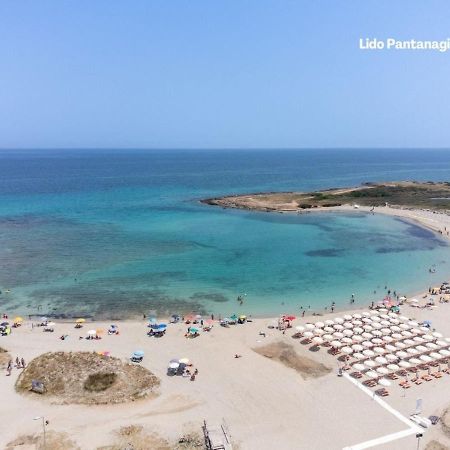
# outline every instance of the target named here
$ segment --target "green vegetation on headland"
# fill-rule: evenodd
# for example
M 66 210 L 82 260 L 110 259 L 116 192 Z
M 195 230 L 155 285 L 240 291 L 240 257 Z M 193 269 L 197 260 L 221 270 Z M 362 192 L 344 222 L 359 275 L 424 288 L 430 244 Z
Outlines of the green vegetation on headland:
M 265 211 L 296 211 L 317 208 L 323 208 L 357 204 L 363 206 L 383 206 L 387 205 L 411 208 L 417 208 L 437 210 L 445 210 L 450 209 L 450 182 L 427 182 L 401 181 L 399 182 L 375 183 L 367 183 L 360 187 L 332 189 L 314 192 L 308 192 L 260 193 L 205 199 L 202 203 L 230 208 L 234 208 Z

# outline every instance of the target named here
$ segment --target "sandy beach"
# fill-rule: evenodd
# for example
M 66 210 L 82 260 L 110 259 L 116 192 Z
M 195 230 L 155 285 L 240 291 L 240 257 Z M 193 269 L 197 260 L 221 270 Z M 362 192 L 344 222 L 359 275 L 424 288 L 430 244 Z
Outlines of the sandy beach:
M 311 316 L 296 319 L 286 333 L 267 327 L 273 319 L 259 319 L 225 328 L 216 323 L 210 332 L 201 332 L 197 338 L 189 339 L 185 337 L 188 325 L 181 323 L 169 325 L 166 334 L 161 338 L 147 337 L 147 321 L 121 321 L 119 335 L 105 335 L 99 340 L 85 340 L 86 331 L 92 328 L 108 328 L 110 323 L 100 322 L 85 323 L 82 329 L 74 329 L 74 323 L 57 322 L 54 333 L 46 333 L 27 320 L 9 336 L 1 337 L 0 344 L 13 358 L 22 357 L 28 362 L 47 351 L 108 351 L 125 362 L 136 348 L 146 351 L 142 365 L 152 371 L 161 381 L 157 393 L 147 398 L 117 405 L 73 405 L 55 404 L 37 394 L 20 394 L 15 391 L 14 385 L 22 369 L 13 368 L 11 376 L 0 376 L 0 392 L 4 407 L 0 413 L 0 448 L 38 449 L 35 444 L 6 446 L 19 437 L 41 434 L 42 424 L 32 418 L 43 417 L 48 420 L 47 433 L 65 433 L 80 449 L 117 448 L 117 433 L 122 427 L 141 426 L 148 435 L 148 448 L 172 448 L 179 437 L 188 432 L 200 433 L 203 420 L 215 425 L 226 422 L 234 448 L 244 449 L 317 449 L 370 448 L 360 444 L 376 439 L 380 449 L 414 448 L 417 444 L 414 429 L 405 421 L 415 409 L 417 398 L 423 401 L 423 416 L 440 415 L 450 404 L 450 374 L 404 391 L 394 381 L 389 389 L 390 395 L 385 400 L 390 409 L 381 404 L 347 377 L 338 377 L 338 360 L 323 346 L 317 351 L 293 337 L 296 326 L 312 321 Z M 417 321 L 431 320 L 433 329 L 450 338 L 450 303 L 440 304 L 437 296 L 434 309 L 402 306 L 400 313 Z M 375 212 L 393 215 L 417 222 L 438 232 L 450 227 L 450 216 L 426 211 L 376 208 Z M 167 377 L 167 366 L 170 359 L 188 357 L 199 372 L 194 382 L 180 376 Z M 265 351 L 254 351 L 270 346 L 277 349 L 281 343 L 290 349 L 298 360 L 300 369 L 293 368 L 274 358 L 264 357 Z M 424 431 L 420 449 L 435 439 L 447 447 L 450 441 L 439 424 Z M 311 360 L 328 368 L 325 374 L 302 373 L 303 363 Z M 381 437 L 406 431 L 406 436 L 384 443 Z M 336 312 L 319 317 L 323 320 L 343 315 Z M 353 207 L 339 207 L 345 212 Z M 14 311 L 8 311 L 9 317 L 14 317 Z M 421 305 L 427 301 L 420 296 Z M 60 335 L 69 335 L 62 341 Z M 167 444 L 158 443 L 157 437 Z

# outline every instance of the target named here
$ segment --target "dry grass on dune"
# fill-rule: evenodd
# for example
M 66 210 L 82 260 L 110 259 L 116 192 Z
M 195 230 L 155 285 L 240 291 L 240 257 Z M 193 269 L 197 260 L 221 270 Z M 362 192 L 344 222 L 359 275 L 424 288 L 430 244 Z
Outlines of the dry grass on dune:
M 448 446 L 443 444 L 438 441 L 434 440 L 433 440 L 429 442 L 426 447 L 425 450 L 449 450 L 449 448 Z
M 297 354 L 297 353 L 292 345 L 280 341 L 252 349 L 257 353 L 268 358 L 273 359 L 285 365 L 286 366 L 295 370 L 301 374 L 303 378 L 316 378 L 325 375 L 331 371 L 331 369 L 323 364 L 313 360 L 313 359 Z
M 441 420 L 441 425 L 442 429 L 447 436 L 450 437 L 450 407 L 446 409 L 442 415 Z
M 11 358 L 8 352 L 4 349 L 0 347 L 0 368 L 4 368 L 8 365 L 7 364 Z
M 30 362 L 26 369 L 22 371 L 16 383 L 16 390 L 21 393 L 30 392 L 32 380 L 38 380 L 44 383 L 46 393 L 33 395 L 51 399 L 52 403 L 67 404 L 101 404 L 122 403 L 144 397 L 153 391 L 159 384 L 159 379 L 148 370 L 140 366 L 123 362 L 117 358 L 101 356 L 94 352 L 50 352 L 39 356 Z
M 70 439 L 66 433 L 51 431 L 47 431 L 45 447 L 44 446 L 43 438 L 42 434 L 20 436 L 6 445 L 5 450 L 18 450 L 23 449 L 46 450 L 79 450 L 79 447 Z

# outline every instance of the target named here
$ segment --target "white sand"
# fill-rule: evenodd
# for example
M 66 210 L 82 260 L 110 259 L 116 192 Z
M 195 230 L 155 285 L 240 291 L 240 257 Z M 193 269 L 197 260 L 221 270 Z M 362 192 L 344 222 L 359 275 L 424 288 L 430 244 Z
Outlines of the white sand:
M 204 418 L 213 424 L 226 420 L 233 440 L 241 449 L 337 449 L 406 429 L 403 424 L 347 380 L 336 376 L 337 360 L 321 348 L 319 352 L 310 352 L 308 347 L 291 338 L 293 331 L 289 330 L 284 336 L 280 331 L 267 329 L 268 319 L 257 319 L 253 322 L 225 329 L 216 324 L 210 333 L 202 333 L 196 340 L 183 337 L 187 328 L 185 324 L 170 325 L 165 337 L 159 339 L 146 337 L 146 322 L 122 322 L 120 336 L 106 336 L 100 341 L 78 340 L 90 328 L 108 328 L 108 323 L 85 324 L 83 330 L 74 330 L 74 323 L 58 323 L 54 333 L 45 333 L 39 328 L 32 328 L 27 322 L 8 337 L 0 338 L 0 345 L 8 350 L 14 360 L 17 355 L 28 361 L 47 351 L 68 350 L 109 350 L 113 356 L 127 359 L 134 349 L 143 349 L 146 353 L 143 364 L 161 379 L 160 396 L 128 404 L 108 406 L 52 405 L 38 396 L 24 396 L 16 393 L 13 386 L 21 369 L 14 369 L 11 377 L 0 375 L 0 395 L 3 407 L 0 411 L 0 448 L 20 435 L 40 433 L 41 423 L 32 418 L 44 415 L 50 422 L 48 429 L 67 432 L 82 449 L 91 449 L 114 442 L 113 431 L 127 425 L 140 424 L 172 440 L 181 434 L 186 424 L 199 431 Z M 450 374 L 444 378 L 413 387 L 405 392 L 396 385 L 391 386 L 387 402 L 407 417 L 414 409 L 416 398 L 423 398 L 424 415 L 439 414 L 450 402 Z M 254 352 L 251 348 L 279 340 L 293 344 L 297 352 L 324 363 L 334 370 L 322 378 L 305 380 L 297 372 Z M 434 311 L 403 306 L 402 313 L 420 320 L 431 319 L 434 327 L 446 336 L 450 336 L 450 304 L 438 304 Z M 377 211 L 409 218 L 439 229 L 450 225 L 450 218 L 444 214 L 376 208 Z M 166 375 L 167 362 L 174 357 L 188 357 L 200 371 L 196 381 Z M 410 437 L 377 448 L 383 449 L 414 448 L 415 438 Z M 433 431 L 424 435 L 423 444 L 436 437 L 445 443 L 436 426 Z M 295 320 L 294 325 L 304 324 L 309 318 Z M 65 342 L 58 339 L 61 334 L 70 334 Z M 267 333 L 266 339 L 258 335 L 261 329 Z M 235 360 L 235 352 L 243 357 Z

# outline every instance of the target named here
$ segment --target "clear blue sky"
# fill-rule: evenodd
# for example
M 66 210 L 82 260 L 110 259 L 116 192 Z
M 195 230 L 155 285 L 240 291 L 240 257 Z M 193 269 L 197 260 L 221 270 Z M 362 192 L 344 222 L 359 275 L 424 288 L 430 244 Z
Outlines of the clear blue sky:
M 0 148 L 29 147 L 198 147 L 450 147 L 450 52 L 364 52 L 358 49 L 358 38 L 363 37 L 414 39 L 445 39 L 450 37 L 450 1 L 397 0 L 223 1 L 125 1 L 1 0 L 0 5 Z

